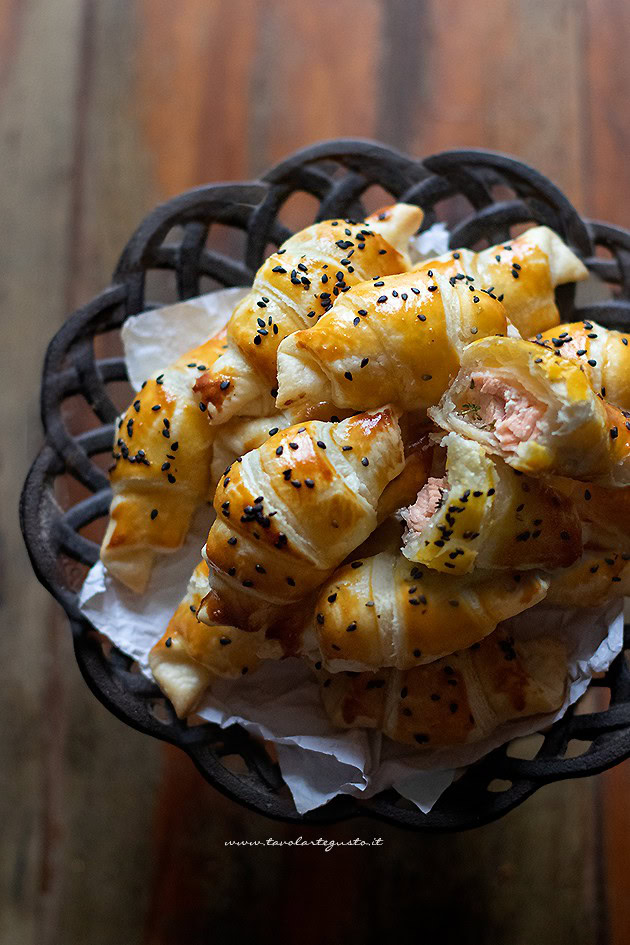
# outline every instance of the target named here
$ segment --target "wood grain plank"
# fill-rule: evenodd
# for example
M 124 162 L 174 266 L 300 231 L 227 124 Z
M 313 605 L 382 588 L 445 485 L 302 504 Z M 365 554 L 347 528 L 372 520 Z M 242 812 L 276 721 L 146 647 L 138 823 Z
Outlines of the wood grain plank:
M 583 135 L 587 171 L 584 184 L 586 213 L 594 218 L 630 227 L 630 170 L 627 157 L 630 144 L 630 130 L 625 122 L 623 107 L 630 81 L 630 65 L 627 54 L 627 41 L 630 34 L 630 10 L 626 4 L 617 0 L 584 0 L 584 26 L 582 36 L 585 79 L 583 85 Z M 630 935 L 630 858 L 627 841 L 630 831 L 630 763 L 626 762 L 603 775 L 600 780 L 600 795 L 604 858 L 603 866 L 610 945 L 625 945 Z
M 630 84 L 630 64 L 627 53 L 630 30 L 630 8 L 621 0 L 584 0 L 585 16 L 583 32 L 583 60 L 585 73 L 583 111 L 584 140 L 588 158 L 588 172 L 585 177 L 586 211 L 594 217 L 630 227 L 630 169 L 627 157 L 630 144 L 630 129 L 625 118 L 625 105 Z
M 54 730 L 50 742 L 57 759 L 53 773 L 63 825 L 63 856 L 56 866 L 57 906 L 47 925 L 50 941 L 56 943 L 89 941 L 98 945 L 116 941 L 138 942 L 147 899 L 146 874 L 150 860 L 151 838 L 149 824 L 159 768 L 160 746 L 117 721 L 101 706 L 86 687 L 73 659 L 65 626 L 55 665 L 66 707 L 62 731 Z M 80 54 L 76 69 L 75 126 L 73 139 L 71 207 L 67 234 L 66 303 L 69 308 L 85 301 L 107 285 L 121 248 L 156 198 L 141 142 L 135 100 L 137 26 L 134 6 L 121 0 L 100 4 L 92 0 L 83 0 L 81 32 L 75 43 Z M 107 342 L 98 342 L 97 351 L 109 353 Z
M 0 819 L 3 828 L 0 849 L 0 939 L 21 945 L 37 938 L 43 915 L 53 916 L 57 881 L 48 868 L 59 861 L 61 821 L 57 798 L 45 793 L 50 767 L 40 754 L 45 737 L 41 722 L 42 700 L 49 669 L 48 641 L 54 619 L 50 599 L 35 579 L 20 535 L 15 511 L 22 479 L 40 441 L 38 401 L 39 371 L 51 327 L 60 323 L 64 313 L 65 232 L 69 209 L 68 197 L 72 158 L 74 84 L 80 12 L 79 0 L 61 0 L 55 7 L 46 0 L 34 0 L 27 4 L 4 3 L 0 15 L 3 50 L 0 129 L 3 174 L 0 186 L 0 210 L 4 236 L 0 264 L 0 281 L 7 320 L 2 350 L 2 378 L 7 387 L 0 409 L 4 442 L 11 445 L 10 460 L 0 464 L 0 488 L 4 499 L 0 513 L 1 570 L 0 621 L 3 632 L 3 657 L 0 669 Z
M 483 147 L 511 153 L 533 165 L 559 184 L 579 207 L 582 203 L 581 133 L 580 129 L 581 99 L 580 21 L 579 6 L 571 0 L 530 0 L 526 3 L 510 0 L 503 3 L 470 4 L 463 0 L 426 0 L 426 16 L 416 26 L 415 38 L 424 55 L 422 76 L 416 80 L 416 89 L 404 89 L 416 101 L 413 143 L 414 153 L 423 154 L 456 147 Z M 408 36 L 401 40 L 405 49 L 411 44 Z
M 8 304 L 21 326 L 7 340 L 9 387 L 21 392 L 25 362 L 39 361 L 52 322 L 102 287 L 128 234 L 154 202 L 202 181 L 251 177 L 297 148 L 325 136 L 375 136 L 420 154 L 465 144 L 516 152 L 558 181 L 575 201 L 615 220 L 610 168 L 623 167 L 624 126 L 601 103 L 628 86 L 617 25 L 628 20 L 618 0 L 592 0 L 471 5 L 459 0 L 323 0 L 311 5 L 268 0 L 182 0 L 176 6 L 163 0 L 29 0 L 21 8 L 6 0 L 0 8 L 0 50 L 5 50 L 0 142 L 6 155 L 0 201 L 12 240 L 0 263 Z M 47 599 L 12 548 L 21 547 L 14 523 L 0 519 L 6 562 L 2 625 L 14 628 L 0 676 L 0 713 L 18 723 L 0 738 L 0 811 L 4 827 L 0 856 L 0 940 L 56 942 L 204 943 L 211 937 L 264 941 L 319 940 L 323 923 L 353 941 L 400 937 L 421 914 L 424 937 L 444 937 L 445 922 L 461 943 L 590 945 L 606 932 L 597 893 L 596 800 L 592 782 L 568 782 L 547 788 L 499 823 L 461 836 L 417 837 L 364 821 L 327 828 L 322 834 L 339 840 L 383 834 L 384 847 L 371 851 L 225 848 L 225 840 L 311 837 L 321 832 L 270 823 L 232 804 L 204 783 L 182 752 L 158 746 L 114 720 L 87 691 L 74 665 L 62 619 L 51 625 Z M 603 780 L 611 929 L 617 945 L 627 928 L 627 865 L 619 837 L 627 832 L 627 767 Z M 1 418 L 25 461 L 39 437 L 34 379 L 24 433 L 22 396 L 4 402 Z M 588 59 L 590 133 L 580 126 L 585 100 L 582 61 Z M 0 481 L 12 503 L 18 482 L 1 466 Z M 43 767 L 38 767 L 34 731 L 42 742 Z M 9 766 L 16 756 L 22 762 L 18 777 Z

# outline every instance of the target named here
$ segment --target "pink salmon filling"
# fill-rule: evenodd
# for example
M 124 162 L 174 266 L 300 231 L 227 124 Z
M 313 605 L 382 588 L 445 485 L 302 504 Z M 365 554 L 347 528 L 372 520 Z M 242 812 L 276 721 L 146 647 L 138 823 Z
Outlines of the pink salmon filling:
M 436 510 L 440 507 L 444 493 L 448 488 L 447 477 L 439 478 L 430 477 L 427 482 L 419 492 L 415 503 L 408 508 L 406 515 L 408 531 L 420 533 Z
M 501 448 L 508 452 L 514 452 L 521 443 L 531 439 L 538 429 L 545 412 L 545 406 L 533 399 L 531 394 L 519 385 L 507 383 L 499 377 L 486 372 L 477 372 L 472 375 L 476 393 L 475 399 L 479 406 L 477 418 L 485 424 L 491 426 Z

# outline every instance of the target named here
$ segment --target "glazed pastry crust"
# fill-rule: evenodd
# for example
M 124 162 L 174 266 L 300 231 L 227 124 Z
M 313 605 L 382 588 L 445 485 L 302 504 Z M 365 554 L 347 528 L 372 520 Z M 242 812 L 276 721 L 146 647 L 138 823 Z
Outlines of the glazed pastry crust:
M 474 567 L 503 569 L 564 568 L 576 561 L 582 553 L 582 532 L 580 518 L 572 501 L 541 480 L 520 474 L 495 457 L 490 456 L 480 445 L 452 432 L 440 444 L 447 449 L 447 486 L 440 500 L 441 504 L 422 525 L 421 530 L 413 526 L 413 513 L 406 512 L 409 527 L 403 542 L 403 553 L 410 560 L 444 572 L 454 574 L 470 572 Z
M 582 321 L 559 325 L 554 329 L 536 334 L 532 340 L 549 347 L 561 356 L 576 360 L 580 365 L 588 378 L 593 390 L 609 402 L 624 411 L 630 411 L 630 334 L 608 329 L 594 322 Z
M 352 286 L 370 277 L 401 272 L 409 268 L 406 248 L 409 238 L 418 228 L 422 219 L 422 210 L 405 204 L 397 204 L 361 223 L 352 223 L 339 219 L 317 223 L 295 234 L 264 262 L 256 274 L 251 291 L 235 310 L 228 324 L 228 350 L 199 380 L 195 388 L 208 410 L 208 415 L 213 423 L 222 423 L 235 415 L 268 413 L 273 402 L 270 392 L 276 388 L 276 358 L 279 345 L 290 334 L 313 323 L 332 306 L 335 299 Z
M 510 337 L 479 340 L 469 345 L 464 353 L 460 372 L 437 406 L 429 410 L 429 415 L 441 427 L 477 441 L 490 452 L 497 453 L 515 469 L 535 476 L 555 474 L 617 487 L 630 484 L 630 433 L 623 414 L 594 393 L 584 372 L 573 361 L 556 356 L 548 348 L 520 339 Z M 529 398 L 542 411 L 542 419 L 533 436 L 509 450 L 502 447 L 491 425 L 485 424 L 477 402 L 480 394 L 470 376 L 479 371 Z
M 449 264 L 435 262 L 430 268 L 365 282 L 345 293 L 314 327 L 296 332 L 282 342 L 278 354 L 278 408 L 298 410 L 321 400 L 354 410 L 376 407 L 383 402 L 391 402 L 406 411 L 418 411 L 436 403 L 459 368 L 461 355 L 466 345 L 476 337 L 505 334 L 508 328 L 505 310 L 495 296 L 476 286 L 475 282 L 448 276 Z
M 213 362 L 225 348 L 225 333 L 221 334 L 185 354 L 147 381 L 117 425 L 113 452 L 115 463 L 110 473 L 113 496 L 108 527 L 101 548 L 101 559 L 109 571 L 126 586 L 139 593 L 145 590 L 155 560 L 159 555 L 172 553 L 181 547 L 188 532 L 193 513 L 207 499 L 210 483 L 210 465 L 214 432 L 210 427 L 192 392 L 192 387 L 201 369 Z
M 372 532 L 377 524 L 379 499 L 386 486 L 404 470 L 404 456 L 402 438 L 395 411 L 387 408 L 358 415 L 336 424 L 312 420 L 279 432 L 228 469 L 217 489 L 214 502 L 217 517 L 210 530 L 204 554 L 211 568 L 211 591 L 200 609 L 200 619 L 212 623 L 235 623 L 245 629 L 253 629 L 248 613 L 257 621 L 271 613 L 301 599 L 320 584 L 340 562 Z
M 316 670 L 321 686 L 322 701 L 334 726 L 341 728 L 363 727 L 379 729 L 394 740 L 426 749 L 450 747 L 482 740 L 504 723 L 553 711 L 561 706 L 567 690 L 566 648 L 560 640 L 548 637 L 520 641 L 503 630 L 497 630 L 478 645 L 451 655 L 432 663 L 402 672 L 385 669 L 372 673 L 330 675 L 322 669 Z
M 178 716 L 183 717 L 190 714 L 216 677 L 235 678 L 255 670 L 263 659 L 278 659 L 285 654 L 279 640 L 269 640 L 263 632 L 249 633 L 232 626 L 208 626 L 198 622 L 196 613 L 208 588 L 208 565 L 202 560 L 191 576 L 186 594 L 175 611 L 161 639 L 154 646 L 149 655 L 149 665 L 159 685 L 174 705 Z
M 554 605 L 566 607 L 596 607 L 630 594 L 630 553 L 623 553 L 601 550 L 587 549 L 580 560 L 570 568 L 551 574 L 547 602 Z
M 437 660 L 444 655 L 476 643 L 494 630 L 499 622 L 526 610 L 544 598 L 549 582 L 540 572 L 487 571 L 475 570 L 469 575 L 448 575 L 411 563 L 396 550 L 387 550 L 367 559 L 359 559 L 343 566 L 320 588 L 317 598 L 314 628 L 317 641 L 317 657 L 331 672 L 373 670 L 385 667 L 404 669 Z
M 448 274 L 453 275 L 463 272 L 474 276 L 479 287 L 491 289 L 503 303 L 511 322 L 524 338 L 558 325 L 559 316 L 554 296 L 554 288 L 560 284 L 587 279 L 588 270 L 556 233 L 546 226 L 532 227 L 515 239 L 488 248 L 479 253 L 466 249 L 459 249 L 439 257 L 437 261 L 446 265 Z M 435 261 L 422 263 L 422 268 L 430 268 Z

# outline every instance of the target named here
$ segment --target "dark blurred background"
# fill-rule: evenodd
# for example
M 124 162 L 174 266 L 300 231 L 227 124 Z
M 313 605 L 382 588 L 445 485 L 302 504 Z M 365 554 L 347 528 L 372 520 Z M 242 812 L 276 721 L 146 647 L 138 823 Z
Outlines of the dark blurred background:
M 268 822 L 233 805 L 204 783 L 184 754 L 141 736 L 110 716 L 87 690 L 74 663 L 65 620 L 32 574 L 19 534 L 16 509 L 21 480 L 40 443 L 37 385 L 46 342 L 71 310 L 106 285 L 121 248 L 144 214 L 158 201 L 205 181 L 251 178 L 302 145 L 331 136 L 374 137 L 418 156 L 453 147 L 478 146 L 511 152 L 543 170 L 589 216 L 630 226 L 630 3 L 617 0 L 144 0 L 0 0 L 0 279 L 3 313 L 0 483 L 1 622 L 0 691 L 0 941 L 9 945 L 105 944 L 198 945 L 215 940 L 291 942 L 401 940 L 411 927 L 419 940 L 516 945 L 620 945 L 630 941 L 630 765 L 623 765 L 601 777 L 550 785 L 500 822 L 467 834 L 429 837 L 404 834 L 367 820 L 316 832 Z M 225 839 L 295 839 L 300 833 L 338 838 L 383 836 L 384 846 L 368 850 L 228 849 Z

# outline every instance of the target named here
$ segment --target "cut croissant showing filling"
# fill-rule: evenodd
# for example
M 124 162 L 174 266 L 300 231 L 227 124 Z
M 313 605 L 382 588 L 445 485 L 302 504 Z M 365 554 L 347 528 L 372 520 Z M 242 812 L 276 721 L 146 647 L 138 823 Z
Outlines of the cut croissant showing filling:
M 481 445 L 452 432 L 441 440 L 446 450 L 446 472 L 442 478 L 431 477 L 419 491 L 415 503 L 402 513 L 408 526 L 403 536 L 403 553 L 408 559 L 447 573 L 468 573 L 475 567 L 490 568 L 543 568 L 549 570 L 570 566 L 582 553 L 582 529 L 579 515 L 571 499 L 539 480 L 518 473 L 501 460 L 488 454 Z
M 429 415 L 442 428 L 465 435 L 501 457 L 517 470 L 534 475 L 552 473 L 614 485 L 623 485 L 630 477 L 628 435 L 623 416 L 594 393 L 585 374 L 578 364 L 557 356 L 552 350 L 515 337 L 482 339 L 469 345 L 463 353 L 461 370 L 437 406 L 429 410 Z

